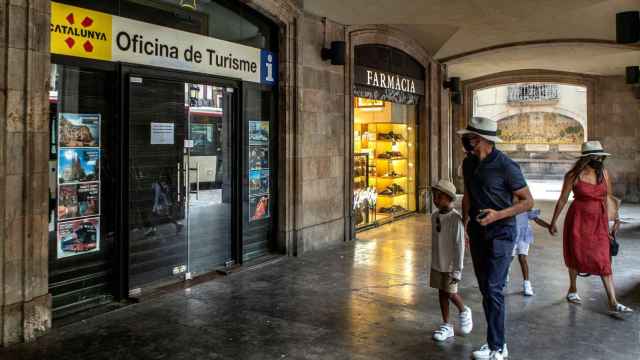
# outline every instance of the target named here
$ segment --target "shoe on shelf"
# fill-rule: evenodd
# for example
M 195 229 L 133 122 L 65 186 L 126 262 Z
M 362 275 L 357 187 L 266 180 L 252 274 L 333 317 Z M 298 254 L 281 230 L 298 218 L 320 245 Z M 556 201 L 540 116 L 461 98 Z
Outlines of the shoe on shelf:
M 466 305 L 464 311 L 459 313 L 459 317 L 461 332 L 466 335 L 467 334 L 471 333 L 473 326 L 472 313 L 471 309 L 467 306 Z
M 523 284 L 523 292 L 525 296 L 533 296 L 534 294 L 534 292 L 530 281 L 529 280 L 525 280 Z
M 434 340 L 439 341 L 444 341 L 450 338 L 454 337 L 454 332 L 453 327 L 449 324 L 442 324 L 439 328 L 439 329 L 434 331 L 432 336 Z
M 381 195 L 393 195 L 393 189 L 392 191 L 389 187 L 387 188 L 378 194 Z
M 488 344 L 484 344 L 479 350 L 473 352 L 473 359 L 478 360 L 488 360 L 492 359 L 492 352 L 489 347 Z M 506 342 L 503 347 L 502 352 L 500 352 L 500 359 L 503 359 L 508 357 L 509 356 Z
M 391 157 L 392 156 L 388 153 L 383 153 L 377 156 L 379 157 L 377 158 L 382 159 L 390 159 Z
M 397 184 L 393 184 L 388 187 L 389 188 L 395 193 L 404 193 L 404 189 L 400 186 Z

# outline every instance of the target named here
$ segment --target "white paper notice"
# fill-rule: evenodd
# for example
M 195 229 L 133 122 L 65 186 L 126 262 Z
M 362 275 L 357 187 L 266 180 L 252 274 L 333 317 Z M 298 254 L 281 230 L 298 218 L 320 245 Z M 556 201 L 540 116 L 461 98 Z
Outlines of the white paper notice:
M 150 142 L 153 146 L 153 144 L 174 144 L 174 123 L 151 123 L 151 137 Z

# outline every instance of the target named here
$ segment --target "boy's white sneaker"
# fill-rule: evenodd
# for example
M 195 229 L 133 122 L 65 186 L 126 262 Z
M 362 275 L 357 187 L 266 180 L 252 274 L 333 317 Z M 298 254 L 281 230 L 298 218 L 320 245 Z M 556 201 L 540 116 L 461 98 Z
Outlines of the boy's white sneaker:
M 533 296 L 534 294 L 532 286 L 530 281 L 529 280 L 525 280 L 523 284 L 523 292 L 525 296 Z
M 473 326 L 472 313 L 471 309 L 467 306 L 466 305 L 464 311 L 459 313 L 459 317 L 461 332 L 466 335 L 467 334 L 471 333 Z
M 491 360 L 494 352 L 491 351 L 487 343 L 478 350 L 473 352 L 473 358 L 476 360 Z M 503 349 L 499 356 L 502 356 L 498 359 L 503 359 L 508 357 L 508 353 L 507 344 L 505 343 L 503 347 Z
M 454 331 L 452 325 L 448 324 L 442 324 L 439 328 L 439 329 L 433 332 L 433 339 L 437 341 L 444 341 L 448 339 L 449 338 L 454 337 Z

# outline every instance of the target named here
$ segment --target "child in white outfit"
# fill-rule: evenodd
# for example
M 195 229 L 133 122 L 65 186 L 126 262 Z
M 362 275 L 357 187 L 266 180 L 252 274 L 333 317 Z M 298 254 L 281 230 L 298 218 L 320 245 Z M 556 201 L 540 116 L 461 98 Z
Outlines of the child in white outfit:
M 528 255 L 530 246 L 534 240 L 533 230 L 529 220 L 533 220 L 537 224 L 548 230 L 550 224 L 539 218 L 540 214 L 540 209 L 533 209 L 531 210 L 517 215 L 516 218 L 517 236 L 513 252 L 513 256 L 517 255 L 521 268 L 523 276 L 523 292 L 525 296 L 533 296 L 534 294 L 532 286 L 529 278 Z
M 432 214 L 432 254 L 430 277 L 430 287 L 438 289 L 439 293 L 439 301 L 443 320 L 443 324 L 432 334 L 435 341 L 443 341 L 454 336 L 453 327 L 449 321 L 449 300 L 459 309 L 460 326 L 462 333 L 467 334 L 471 332 L 473 326 L 471 309 L 463 304 L 462 298 L 458 293 L 458 282 L 462 279 L 462 274 L 465 246 L 464 228 L 461 215 L 452 207 L 456 194 L 455 186 L 451 182 L 444 180 L 440 180 L 437 185 L 432 187 L 433 201 L 438 210 Z

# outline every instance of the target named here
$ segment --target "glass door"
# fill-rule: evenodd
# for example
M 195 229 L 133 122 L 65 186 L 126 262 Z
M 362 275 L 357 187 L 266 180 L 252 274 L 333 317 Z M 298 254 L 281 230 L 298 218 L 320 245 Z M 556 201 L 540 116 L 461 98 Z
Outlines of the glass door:
M 231 115 L 226 105 L 233 91 L 211 85 L 145 77 L 129 76 L 129 291 L 145 286 L 152 286 L 188 278 L 194 274 L 212 270 L 225 264 L 231 259 L 231 253 L 233 192 L 232 179 Z

